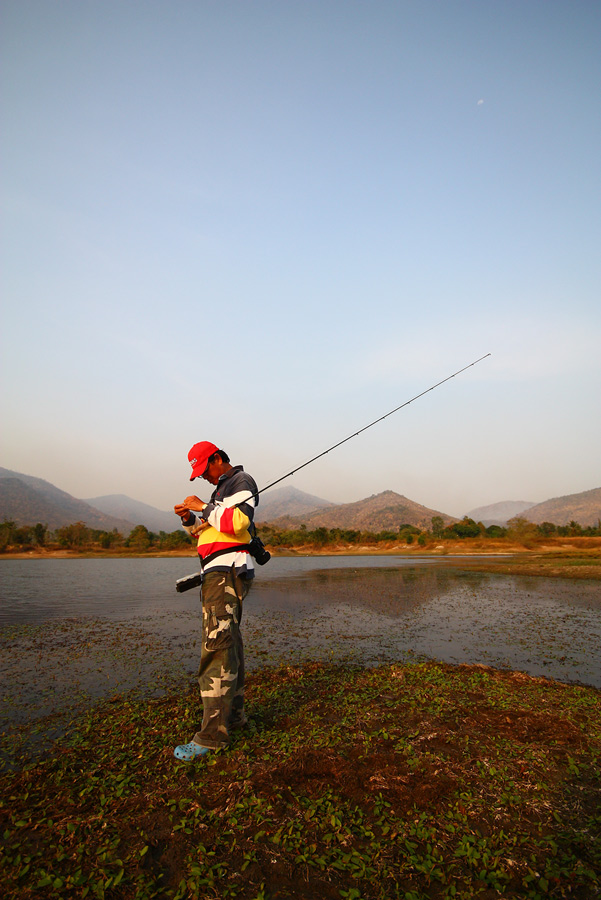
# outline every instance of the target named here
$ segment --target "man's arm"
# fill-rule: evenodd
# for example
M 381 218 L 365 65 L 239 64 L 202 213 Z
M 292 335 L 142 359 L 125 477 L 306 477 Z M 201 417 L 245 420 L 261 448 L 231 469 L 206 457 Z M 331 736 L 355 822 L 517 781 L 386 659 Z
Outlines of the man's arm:
M 202 512 L 202 518 L 207 520 L 212 526 L 222 533 L 229 534 L 239 538 L 251 528 L 254 516 L 255 499 L 252 491 L 245 489 L 236 492 L 228 496 L 221 502 L 209 503 L 205 506 Z

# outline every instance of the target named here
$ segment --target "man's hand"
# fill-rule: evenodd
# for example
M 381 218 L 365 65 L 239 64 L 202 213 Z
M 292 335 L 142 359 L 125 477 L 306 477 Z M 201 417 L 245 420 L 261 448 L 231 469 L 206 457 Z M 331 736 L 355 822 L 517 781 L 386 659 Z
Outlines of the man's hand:
M 187 518 L 190 511 L 193 510 L 199 512 L 203 510 L 206 504 L 196 496 L 188 496 L 183 502 L 174 506 L 174 513 L 182 518 Z
M 206 504 L 196 496 L 192 495 L 187 497 L 183 502 L 183 505 L 188 509 L 196 511 L 202 511 Z

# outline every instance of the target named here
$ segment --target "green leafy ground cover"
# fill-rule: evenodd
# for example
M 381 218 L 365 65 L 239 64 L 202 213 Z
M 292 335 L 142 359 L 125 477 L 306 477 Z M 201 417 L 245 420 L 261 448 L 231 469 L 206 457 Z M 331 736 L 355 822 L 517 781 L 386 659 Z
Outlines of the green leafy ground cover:
M 42 759 L 1 775 L 0 833 L 3 838 L 0 875 L 4 898 L 200 898 L 376 900 L 441 898 L 592 898 L 601 896 L 601 694 L 596 688 L 559 683 L 481 667 L 424 663 L 367 669 L 316 664 L 262 670 L 249 678 L 248 696 L 251 727 L 238 735 L 229 751 L 190 765 L 173 759 L 173 744 L 191 738 L 200 712 L 196 692 L 149 701 L 123 697 L 97 706 L 73 723 L 72 731 Z

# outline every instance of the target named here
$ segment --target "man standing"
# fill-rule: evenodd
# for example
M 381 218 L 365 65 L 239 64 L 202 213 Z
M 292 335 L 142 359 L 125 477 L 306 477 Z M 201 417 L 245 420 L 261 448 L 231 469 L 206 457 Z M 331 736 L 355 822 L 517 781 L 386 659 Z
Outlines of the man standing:
M 204 441 L 194 445 L 187 456 L 193 469 L 190 480 L 201 477 L 215 487 L 209 502 L 205 503 L 196 496 L 189 496 L 174 508 L 186 530 L 197 537 L 203 580 L 201 590 L 202 612 L 202 641 L 199 683 L 203 706 L 202 726 L 189 743 L 176 747 L 174 753 L 177 759 L 190 761 L 211 751 L 228 746 L 231 729 L 243 726 L 246 722 L 244 710 L 244 656 L 240 625 L 243 601 L 249 590 L 254 573 L 253 560 L 249 552 L 258 488 L 253 478 L 244 471 L 242 466 L 232 466 L 227 454 L 211 442 Z

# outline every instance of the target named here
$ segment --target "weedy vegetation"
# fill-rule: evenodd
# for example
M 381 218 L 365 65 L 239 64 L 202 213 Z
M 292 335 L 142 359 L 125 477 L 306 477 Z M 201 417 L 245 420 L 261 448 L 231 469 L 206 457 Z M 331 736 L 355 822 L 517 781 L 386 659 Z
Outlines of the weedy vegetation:
M 266 668 L 248 678 L 250 727 L 235 738 L 230 750 L 191 764 L 177 763 L 172 745 L 189 739 L 199 721 L 197 692 L 148 701 L 124 697 L 100 704 L 73 723 L 69 734 L 34 762 L 26 757 L 1 775 L 1 879 L 5 898 L 173 898 L 242 898 L 246 900 L 393 900 L 525 898 L 593 898 L 601 896 L 601 694 L 596 688 L 561 683 L 475 666 L 451 666 L 432 662 L 367 669 L 313 664 L 302 667 Z

